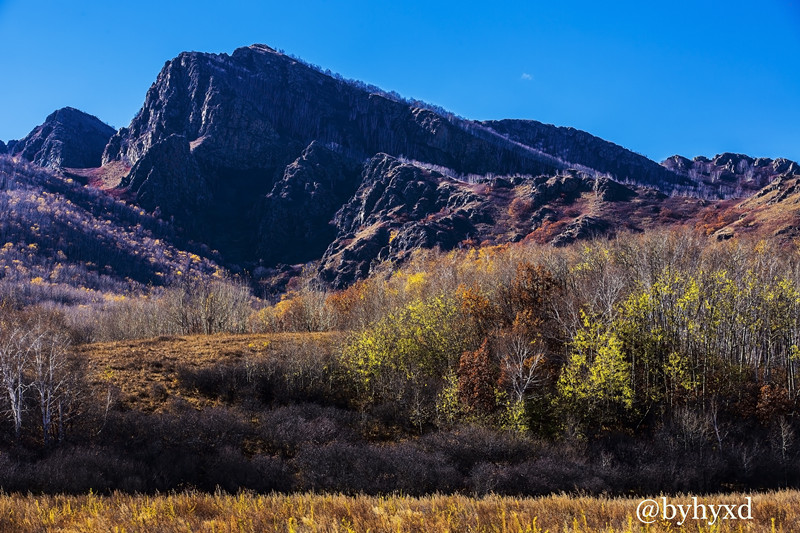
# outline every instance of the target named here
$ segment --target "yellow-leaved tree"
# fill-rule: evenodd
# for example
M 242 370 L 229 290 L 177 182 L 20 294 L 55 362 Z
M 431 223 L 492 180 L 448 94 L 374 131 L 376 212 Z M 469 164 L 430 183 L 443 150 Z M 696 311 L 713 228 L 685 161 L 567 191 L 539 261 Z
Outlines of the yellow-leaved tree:
M 441 383 L 441 377 L 457 368 L 459 357 L 472 343 L 469 325 L 455 299 L 444 295 L 414 300 L 396 311 L 378 320 L 353 336 L 344 351 L 344 360 L 361 392 L 361 400 L 368 404 L 391 404 L 401 410 L 408 411 L 417 426 L 421 421 L 434 418 L 436 400 Z
M 558 383 L 559 398 L 570 416 L 578 420 L 589 430 L 599 430 L 611 424 L 618 424 L 633 407 L 633 390 L 631 386 L 631 365 L 626 359 L 623 349 L 623 345 L 613 328 L 581 312 L 582 326 L 574 335 L 568 359 L 562 370 Z

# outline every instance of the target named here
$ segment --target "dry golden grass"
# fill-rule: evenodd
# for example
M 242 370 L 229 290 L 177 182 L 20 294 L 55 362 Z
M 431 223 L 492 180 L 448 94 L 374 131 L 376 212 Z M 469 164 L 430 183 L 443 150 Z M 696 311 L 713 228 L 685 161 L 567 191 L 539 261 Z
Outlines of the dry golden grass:
M 800 202 L 800 180 L 784 178 L 764 188 L 756 194 L 730 207 L 722 206 L 729 217 L 735 217 L 735 219 L 727 223 L 726 229 L 735 235 L 780 236 L 783 241 L 797 237 L 796 228 L 800 219 L 800 211 L 797 206 Z
M 206 407 L 214 402 L 181 390 L 178 383 L 178 371 L 181 366 L 193 369 L 212 367 L 217 364 L 249 362 L 255 364 L 272 357 L 278 357 L 299 350 L 320 354 L 321 358 L 331 353 L 338 341 L 339 335 L 335 333 L 279 333 L 275 334 L 227 334 L 161 337 L 153 339 L 123 341 L 91 344 L 78 347 L 78 355 L 84 362 L 89 383 L 98 397 L 102 397 L 109 384 L 118 389 L 117 395 L 128 408 L 157 412 L 166 406 L 170 398 L 180 397 L 196 407 Z M 162 396 L 150 393 L 156 384 L 165 387 L 166 395 Z
M 729 532 L 800 532 L 800 492 L 788 491 L 753 495 L 753 520 L 726 520 L 712 526 L 693 522 L 682 528 L 672 523 L 641 524 L 634 515 L 639 499 L 554 496 L 532 499 L 508 498 L 493 496 L 478 499 L 461 496 L 434 496 L 426 498 L 382 497 L 301 494 L 295 495 L 237 495 L 185 493 L 166 496 L 135 496 L 120 494 L 109 496 L 36 496 L 0 495 L 0 532 L 28 533 L 48 531 L 91 532 L 295 532 L 381 532 L 408 531 L 429 533 L 448 532 L 498 532 L 603 533 L 688 531 L 724 533 Z M 708 503 L 730 503 L 743 501 L 745 494 L 733 494 L 702 498 Z M 675 497 L 676 504 L 689 499 Z

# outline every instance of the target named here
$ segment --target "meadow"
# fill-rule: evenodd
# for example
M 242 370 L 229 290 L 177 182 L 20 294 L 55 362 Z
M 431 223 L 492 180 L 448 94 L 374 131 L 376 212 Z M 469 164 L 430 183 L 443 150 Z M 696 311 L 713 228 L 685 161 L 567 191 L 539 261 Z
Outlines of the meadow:
M 95 532 L 265 532 L 270 531 L 293 532 L 466 532 L 607 533 L 687 531 L 723 533 L 730 532 L 791 532 L 800 530 L 800 491 L 782 491 L 752 495 L 752 520 L 721 520 L 710 527 L 706 521 L 690 521 L 682 527 L 674 520 L 644 525 L 636 517 L 637 498 L 613 498 L 558 495 L 535 498 L 515 498 L 490 495 L 480 498 L 457 495 L 436 495 L 420 498 L 400 496 L 349 496 L 330 494 L 259 495 L 243 493 L 237 495 L 188 492 L 151 496 L 127 494 L 68 496 L 0 495 L 0 532 L 29 533 L 46 531 Z M 706 503 L 742 502 L 747 494 L 728 494 L 699 498 Z M 686 502 L 690 497 L 675 496 L 671 501 Z

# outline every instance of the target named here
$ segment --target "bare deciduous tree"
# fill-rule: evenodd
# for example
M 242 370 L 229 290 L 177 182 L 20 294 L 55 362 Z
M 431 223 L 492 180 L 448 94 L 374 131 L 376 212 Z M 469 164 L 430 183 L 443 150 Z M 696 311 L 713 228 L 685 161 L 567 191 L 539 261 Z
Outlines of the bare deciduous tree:
M 22 427 L 22 416 L 24 408 L 24 396 L 30 385 L 25 378 L 25 374 L 31 355 L 29 342 L 30 333 L 25 331 L 23 327 L 11 321 L 4 321 L 0 326 L 0 379 L 4 395 L 7 400 L 7 409 L 14 423 L 15 436 L 19 438 Z
M 502 379 L 507 383 L 516 401 L 520 402 L 524 400 L 528 391 L 540 380 L 539 371 L 545 360 L 545 353 L 540 345 L 523 334 L 517 333 L 510 333 L 500 338 L 498 353 L 502 375 Z
M 32 378 L 30 386 L 36 393 L 40 409 L 44 444 L 49 445 L 52 431 L 52 423 L 54 415 L 58 415 L 59 426 L 58 431 L 59 441 L 63 436 L 64 403 L 67 398 L 69 386 L 72 376 L 69 368 L 68 351 L 70 342 L 68 337 L 63 333 L 41 322 L 37 322 L 31 330 L 30 343 Z

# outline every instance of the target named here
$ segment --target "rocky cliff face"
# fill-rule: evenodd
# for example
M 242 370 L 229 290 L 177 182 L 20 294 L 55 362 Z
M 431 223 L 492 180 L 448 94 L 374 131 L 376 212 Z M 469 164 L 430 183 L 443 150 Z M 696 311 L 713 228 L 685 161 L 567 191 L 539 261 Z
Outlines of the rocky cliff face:
M 118 131 L 104 149 L 103 162 L 133 165 L 124 190 L 149 210 L 158 207 L 163 217 L 171 217 L 197 239 L 207 239 L 211 227 L 210 244 L 235 261 L 258 261 L 270 267 L 276 262 L 308 261 L 325 249 L 335 235 L 329 219 L 356 188 L 360 162 L 380 152 L 426 162 L 454 175 L 523 173 L 528 174 L 553 174 L 566 166 L 564 162 L 501 136 L 480 124 L 449 117 L 366 90 L 364 86 L 329 76 L 265 46 L 257 45 L 236 50 L 232 55 L 184 53 L 166 64 L 146 96 L 145 104 L 129 126 Z M 185 201 L 180 194 L 190 192 L 203 198 L 200 202 Z M 164 144 L 172 135 L 184 139 L 179 151 L 175 140 Z M 300 221 L 298 211 L 309 216 Z
M 399 260 L 416 248 L 450 248 L 482 242 L 495 243 L 533 239 L 558 245 L 627 228 L 635 232 L 653 225 L 689 219 L 700 206 L 700 197 L 723 198 L 748 194 L 781 173 L 794 172 L 797 167 L 783 161 L 757 160 L 724 154 L 712 160 L 671 158 L 662 165 L 582 131 L 522 120 L 468 121 L 419 103 L 410 103 L 378 89 L 330 75 L 260 44 L 225 54 L 185 53 L 166 63 L 147 94 L 144 105 L 128 127 L 116 132 L 105 147 L 101 160 L 108 172 L 131 168 L 117 192 L 173 223 L 184 235 L 221 251 L 228 262 L 264 272 L 280 264 L 294 265 L 320 259 L 319 275 L 334 286 L 343 286 L 363 276 L 378 262 Z
M 662 162 L 663 166 L 672 171 L 688 177 L 698 185 L 698 190 L 707 191 L 709 196 L 724 198 L 742 198 L 752 194 L 778 178 L 786 178 L 800 175 L 800 165 L 787 159 L 754 158 L 741 154 L 723 153 L 711 159 L 700 156 L 690 160 L 677 154 Z
M 335 145 L 344 154 L 361 158 L 381 152 L 407 157 L 450 168 L 457 172 L 479 174 L 521 172 L 535 174 L 555 171 L 563 165 L 547 155 L 509 141 L 488 131 L 479 124 L 447 117 L 369 91 L 362 87 L 322 73 L 263 45 L 236 49 L 232 55 L 222 54 L 184 53 L 166 64 L 148 93 L 144 105 L 129 127 L 119 131 L 110 142 L 103 156 L 103 162 L 124 159 L 133 164 L 154 144 L 172 134 L 182 135 L 188 138 L 198 158 L 212 168 L 273 170 L 276 165 L 284 166 L 294 160 L 305 147 L 315 140 L 327 145 Z
M 19 156 L 42 167 L 55 168 L 87 168 L 100 166 L 102 154 L 107 143 L 114 132 L 112 128 L 93 116 L 70 107 L 66 107 L 56 111 L 47 117 L 44 123 L 33 130 L 24 138 L 11 144 L 9 153 Z

